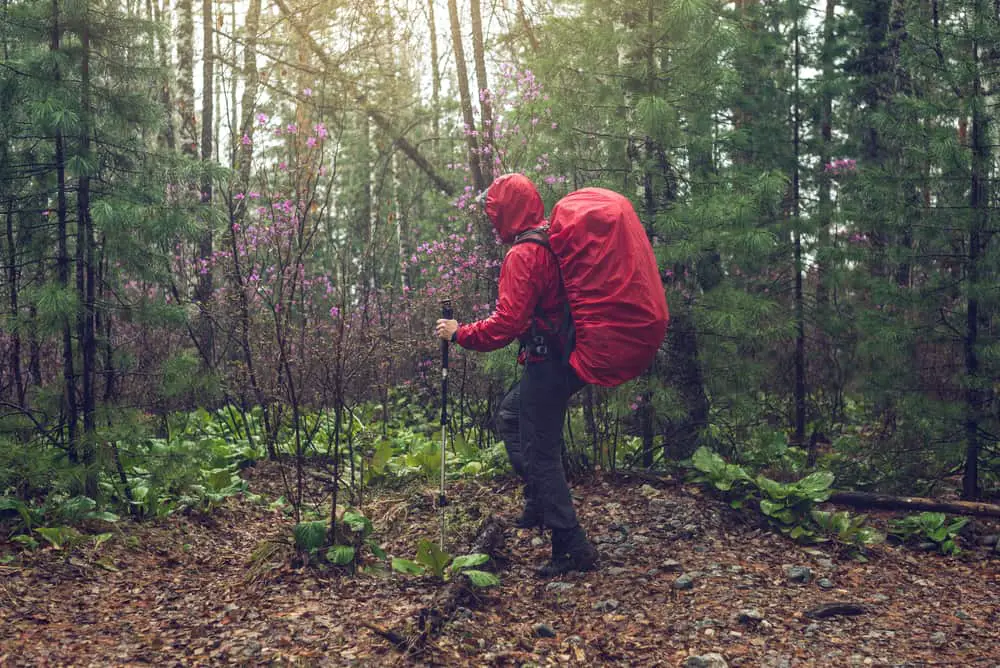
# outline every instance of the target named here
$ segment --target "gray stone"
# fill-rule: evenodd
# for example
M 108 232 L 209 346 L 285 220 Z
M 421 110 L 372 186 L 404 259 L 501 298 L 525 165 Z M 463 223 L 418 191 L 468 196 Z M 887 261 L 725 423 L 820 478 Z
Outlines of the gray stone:
M 536 536 L 531 539 L 531 545 L 534 547 L 539 547 L 543 546 L 545 542 L 544 539 L 539 536 Z
M 455 610 L 454 617 L 456 621 L 462 621 L 470 619 L 472 616 L 472 611 L 465 607 L 459 607 Z
M 574 588 L 575 584 L 563 582 L 555 581 L 546 584 L 546 590 L 552 592 L 563 593 L 570 590 Z
M 709 654 L 691 656 L 687 657 L 683 665 L 686 668 L 728 668 L 728 665 L 723 656 L 717 653 L 707 653 Z
M 660 567 L 663 571 L 670 572 L 680 572 L 682 569 L 682 565 L 680 562 L 673 559 L 667 559 L 660 563 Z
M 882 603 L 887 602 L 890 598 L 886 595 L 881 593 L 877 593 L 872 596 L 872 600 L 877 603 Z
M 835 584 L 830 580 L 826 578 L 822 578 L 817 581 L 818 586 L 823 589 L 831 589 L 835 587 Z
M 830 559 L 826 558 L 817 559 L 817 565 L 823 568 L 828 569 L 833 569 L 835 566 L 834 562 Z
M 583 645 L 584 641 L 581 636 L 577 635 L 573 635 L 568 637 L 565 642 L 568 644 L 576 646 Z
M 652 542 L 652 540 L 650 537 L 643 535 L 639 535 L 637 534 L 632 537 L 633 542 L 638 545 L 648 544 Z
M 614 599 L 607 599 L 596 603 L 592 606 L 594 610 L 601 612 L 611 612 L 619 607 L 619 602 Z
M 737 615 L 737 621 L 742 624 L 751 626 L 760 623 L 764 618 L 761 612 L 757 609 L 743 609 Z
M 624 574 L 628 572 L 628 569 L 621 567 L 611 567 L 606 569 L 606 574 L 613 576 L 619 576 Z
M 538 624 L 534 625 L 533 629 L 535 634 L 537 637 L 552 638 L 556 637 L 556 632 L 550 625 L 543 623 Z
M 819 624 L 814 622 L 815 623 L 811 623 L 806 627 L 805 632 L 806 635 L 813 635 L 819 632 L 820 628 L 821 628 Z
M 966 621 L 972 619 L 972 618 L 968 613 L 961 609 L 958 609 L 955 614 L 959 619 Z
M 947 643 L 947 635 L 943 632 L 939 631 L 931 634 L 929 639 L 932 644 L 936 646 L 941 646 Z
M 791 566 L 786 568 L 785 573 L 787 578 L 790 582 L 803 584 L 807 583 L 811 580 L 812 574 L 812 570 L 806 567 Z
M 690 590 L 694 588 L 694 578 L 687 574 L 683 574 L 674 580 L 673 587 L 678 590 Z
M 997 545 L 1000 540 L 1000 535 L 994 534 L 989 534 L 991 535 L 986 535 L 981 538 L 981 544 L 985 546 L 993 546 Z

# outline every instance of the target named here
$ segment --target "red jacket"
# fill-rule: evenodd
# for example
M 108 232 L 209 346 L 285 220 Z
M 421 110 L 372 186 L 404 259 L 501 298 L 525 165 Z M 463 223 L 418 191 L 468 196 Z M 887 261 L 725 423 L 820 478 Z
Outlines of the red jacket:
M 464 348 L 484 352 L 498 349 L 527 334 L 538 305 L 542 314 L 538 327 L 544 331 L 560 326 L 565 312 L 566 298 L 561 283 L 558 262 L 550 249 L 536 243 L 526 242 L 515 244 L 508 252 L 501 267 L 498 290 L 498 301 L 495 312 L 486 319 L 458 327 L 455 341 Z M 504 243 L 513 244 L 517 236 L 545 224 L 544 205 L 535 187 L 529 179 L 518 173 L 497 178 L 488 189 L 485 208 L 488 217 Z

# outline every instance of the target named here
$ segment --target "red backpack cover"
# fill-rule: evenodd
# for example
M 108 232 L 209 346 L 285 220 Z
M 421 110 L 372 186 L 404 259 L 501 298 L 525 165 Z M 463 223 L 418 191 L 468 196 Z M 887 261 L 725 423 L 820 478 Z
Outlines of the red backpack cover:
M 654 254 L 644 229 L 628 199 L 610 190 L 598 188 L 586 188 L 571 193 L 557 203 L 551 212 L 548 242 L 559 262 L 575 328 L 575 345 L 569 361 L 581 379 L 589 383 L 612 387 L 637 377 L 652 363 L 665 335 L 669 319 L 668 307 Z

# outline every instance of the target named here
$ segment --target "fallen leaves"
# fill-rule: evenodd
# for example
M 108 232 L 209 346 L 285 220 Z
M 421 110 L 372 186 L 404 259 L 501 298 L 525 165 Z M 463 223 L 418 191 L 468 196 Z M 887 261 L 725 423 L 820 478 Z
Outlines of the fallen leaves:
M 129 539 L 105 544 L 99 557 L 68 564 L 64 553 L 42 552 L 0 569 L 0 637 L 0 665 L 325 663 L 487 665 L 682 665 L 688 656 L 719 653 L 733 666 L 781 665 L 781 660 L 806 665 L 929 663 L 973 664 L 1000 645 L 1000 568 L 995 560 L 974 562 L 882 547 L 868 564 L 856 564 L 820 548 L 801 549 L 778 536 L 729 520 L 729 510 L 691 488 L 599 477 L 575 487 L 581 521 L 600 548 L 604 563 L 600 572 L 567 575 L 555 583 L 536 579 L 532 569 L 547 558 L 548 544 L 532 545 L 537 532 L 509 530 L 500 590 L 467 604 L 418 657 L 399 653 L 389 638 L 370 629 L 404 629 L 439 591 L 431 580 L 291 567 L 288 551 L 281 546 L 290 522 L 259 505 L 234 500 L 207 520 L 180 516 L 140 525 L 122 523 Z M 419 538 L 437 535 L 436 512 L 418 502 L 424 495 L 396 491 L 369 501 L 377 537 L 391 555 L 412 555 Z M 508 480 L 493 484 L 459 483 L 450 488 L 453 508 L 473 513 L 515 516 L 520 502 Z M 813 619 L 803 614 L 831 598 L 865 605 L 867 615 Z M 809 583 L 789 585 L 781 565 L 789 563 L 811 569 L 816 576 Z M 456 523 L 451 534 L 456 546 L 469 544 L 478 522 Z M 692 576 L 696 589 L 676 592 L 672 584 L 682 575 Z M 752 625 L 738 622 L 739 611 L 757 610 L 761 619 Z M 538 638 L 535 629 L 544 623 L 555 636 Z M 821 589 L 819 579 L 831 580 L 835 589 Z

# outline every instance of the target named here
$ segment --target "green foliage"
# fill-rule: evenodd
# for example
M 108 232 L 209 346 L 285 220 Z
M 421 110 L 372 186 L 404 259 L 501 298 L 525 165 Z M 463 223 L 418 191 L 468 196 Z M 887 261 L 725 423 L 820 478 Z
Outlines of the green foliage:
M 823 533 L 830 536 L 841 544 L 856 547 L 860 549 L 882 542 L 885 538 L 879 532 L 869 527 L 864 526 L 867 520 L 867 515 L 852 515 L 846 511 L 829 512 L 814 509 L 810 512 L 812 518 Z
M 961 550 L 956 540 L 960 530 L 969 522 L 968 518 L 960 518 L 949 522 L 945 513 L 929 512 L 922 513 L 891 521 L 889 533 L 900 542 L 924 541 L 934 545 L 940 553 L 950 555 L 958 554 Z
M 296 524 L 293 528 L 293 534 L 295 546 L 298 550 L 312 553 L 317 551 L 325 545 L 327 540 L 327 523 L 324 521 L 306 521 Z
M 354 546 L 340 545 L 335 545 L 328 550 L 326 554 L 326 559 L 332 564 L 342 566 L 354 563 L 356 552 Z
M 782 483 L 762 475 L 752 476 L 741 466 L 727 463 L 723 458 L 703 446 L 695 452 L 692 458 L 692 466 L 699 472 L 695 479 L 723 493 L 734 508 L 742 508 L 754 502 L 771 525 L 782 533 L 799 542 L 815 542 L 830 538 L 856 548 L 861 548 L 881 540 L 877 533 L 865 526 L 866 516 L 853 517 L 848 513 L 829 513 L 818 510 L 816 506 L 830 498 L 834 475 L 827 471 L 816 471 L 794 482 Z
M 445 582 L 459 575 L 465 575 L 473 586 L 483 588 L 497 585 L 501 582 L 495 574 L 472 568 L 489 562 L 488 555 L 475 553 L 454 557 L 441 549 L 433 540 L 423 539 L 419 542 L 415 561 L 396 557 L 391 560 L 392 569 L 397 572 L 412 575 L 421 575 L 428 574 Z

